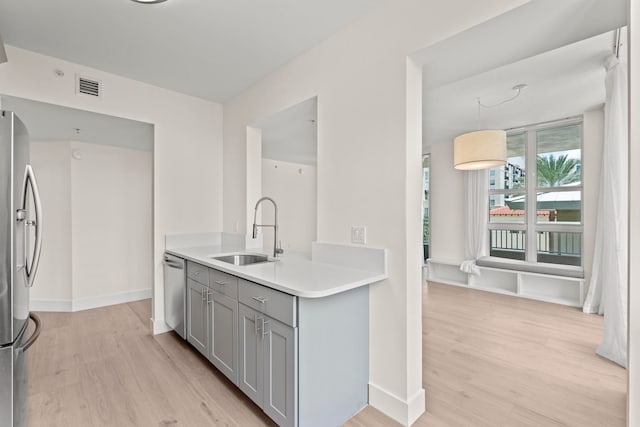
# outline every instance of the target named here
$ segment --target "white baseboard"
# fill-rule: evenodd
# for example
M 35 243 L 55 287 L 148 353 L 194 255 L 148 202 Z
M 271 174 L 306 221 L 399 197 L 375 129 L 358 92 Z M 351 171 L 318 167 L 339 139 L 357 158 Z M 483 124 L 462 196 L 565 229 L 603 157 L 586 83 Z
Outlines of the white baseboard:
M 74 300 L 72 306 L 72 311 L 78 311 L 101 307 L 147 299 L 152 298 L 152 289 L 141 289 L 143 290 L 138 290 L 103 296 L 91 297 Z
M 143 289 L 141 290 L 129 291 L 115 294 L 84 298 L 73 300 L 44 300 L 32 299 L 30 302 L 30 309 L 34 311 L 65 312 L 73 312 L 112 305 L 136 301 L 146 299 L 152 298 L 152 289 Z
M 51 312 L 72 312 L 72 300 L 36 300 L 32 299 L 30 302 L 30 310 L 34 311 Z
M 423 388 L 406 401 L 374 384 L 369 383 L 369 404 L 405 426 L 409 426 L 416 421 L 425 410 L 425 392 Z
M 172 328 L 165 323 L 164 319 L 156 319 L 150 318 L 152 335 L 157 335 L 159 334 L 168 332 L 172 330 Z
M 413 397 L 409 399 L 408 406 L 408 415 L 409 425 L 413 424 L 426 410 L 426 400 L 425 391 L 422 387 Z

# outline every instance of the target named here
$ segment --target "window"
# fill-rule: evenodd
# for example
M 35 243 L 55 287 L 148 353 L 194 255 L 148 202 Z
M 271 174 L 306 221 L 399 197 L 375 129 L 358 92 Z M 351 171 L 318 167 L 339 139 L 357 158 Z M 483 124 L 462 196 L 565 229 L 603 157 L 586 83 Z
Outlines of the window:
M 430 232 L 429 225 L 429 182 L 430 156 L 426 154 L 423 158 L 423 255 L 425 263 L 430 256 L 429 251 Z
M 489 193 L 489 240 L 491 256 L 525 261 L 580 266 L 582 262 L 582 172 L 582 120 L 580 118 L 533 126 L 507 133 L 507 162 L 504 166 L 490 170 Z

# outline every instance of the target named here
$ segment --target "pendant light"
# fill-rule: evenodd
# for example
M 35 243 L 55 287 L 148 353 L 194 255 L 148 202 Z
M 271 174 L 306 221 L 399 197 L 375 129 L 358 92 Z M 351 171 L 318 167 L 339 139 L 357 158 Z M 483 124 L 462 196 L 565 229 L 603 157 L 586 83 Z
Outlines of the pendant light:
M 506 132 L 503 130 L 481 130 L 462 134 L 454 139 L 454 168 L 461 170 L 473 170 L 494 168 L 506 164 Z
M 479 130 L 460 135 L 454 139 L 454 168 L 460 170 L 471 170 L 488 169 L 500 166 L 506 164 L 507 155 L 506 142 L 506 132 L 503 130 Z M 481 107 L 492 108 L 513 100 L 519 96 L 521 92 L 526 86 L 525 84 L 518 84 L 512 88 L 517 93 L 510 98 L 493 105 L 486 105 L 481 103 L 480 98 L 477 99 L 478 107 L 478 122 L 480 117 L 480 111 Z

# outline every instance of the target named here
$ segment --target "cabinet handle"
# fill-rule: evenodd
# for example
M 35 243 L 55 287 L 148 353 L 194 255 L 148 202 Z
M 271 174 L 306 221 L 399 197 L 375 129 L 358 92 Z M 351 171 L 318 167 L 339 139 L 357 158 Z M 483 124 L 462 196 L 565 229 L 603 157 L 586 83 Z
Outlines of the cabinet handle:
M 270 322 L 264 319 L 266 318 L 258 317 L 256 316 L 258 315 L 254 315 L 255 321 L 255 329 L 256 335 L 260 337 L 266 335 L 270 332 L 267 330 L 267 326 Z M 257 326 L 260 324 L 261 322 L 261 326 Z
M 226 282 L 222 281 L 220 281 L 216 280 L 215 283 L 221 286 L 226 286 L 227 284 Z
M 203 286 L 202 289 L 202 302 L 205 303 L 208 299 L 208 292 L 207 288 Z
M 166 259 L 163 261 L 164 265 L 168 266 L 168 267 L 182 270 L 183 269 L 183 265 L 177 262 L 172 261 L 167 259 Z
M 254 313 L 254 324 L 255 332 L 256 336 L 259 336 L 259 331 L 258 322 L 259 320 L 263 320 L 263 318 L 258 318 L 256 313 L 255 315 Z
M 263 297 L 259 297 L 254 296 L 252 299 L 262 304 L 266 303 L 269 300 Z
M 207 295 L 206 302 L 207 304 L 211 304 L 213 301 L 213 300 L 209 298 L 212 297 L 213 293 L 211 292 L 207 289 Z

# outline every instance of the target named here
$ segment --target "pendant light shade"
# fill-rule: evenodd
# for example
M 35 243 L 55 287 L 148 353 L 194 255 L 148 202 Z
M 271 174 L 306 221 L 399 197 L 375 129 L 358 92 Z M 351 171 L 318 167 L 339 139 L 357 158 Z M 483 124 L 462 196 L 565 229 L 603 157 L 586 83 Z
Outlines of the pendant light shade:
M 468 133 L 459 136 L 454 139 L 454 168 L 461 170 L 465 170 L 488 169 L 506 164 L 506 132 L 502 130 L 482 130 Z
M 1 63 L 7 62 L 8 58 L 7 60 L 6 52 L 4 48 L 4 44 L 3 44 L 1 36 L 0 37 L 0 63 Z

